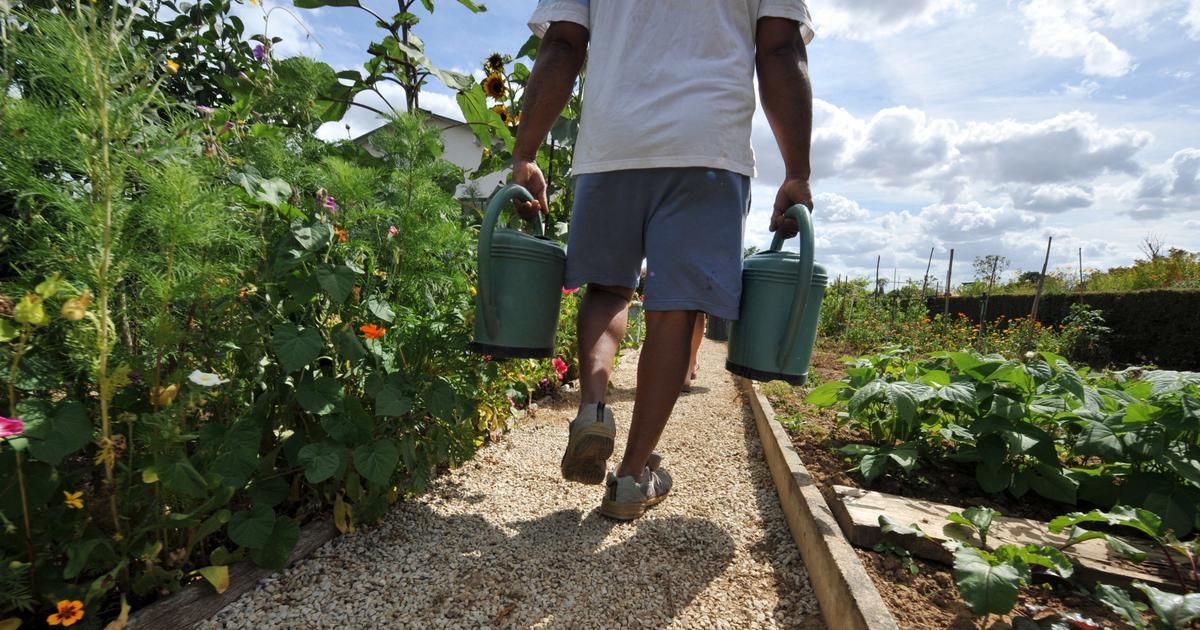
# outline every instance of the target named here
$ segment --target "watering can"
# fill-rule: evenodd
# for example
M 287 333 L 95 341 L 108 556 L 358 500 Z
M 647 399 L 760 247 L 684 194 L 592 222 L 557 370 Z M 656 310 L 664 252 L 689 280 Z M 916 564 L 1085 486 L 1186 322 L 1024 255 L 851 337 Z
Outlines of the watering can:
M 541 358 L 553 356 L 565 270 L 566 253 L 562 245 L 545 237 L 540 215 L 532 219 L 532 234 L 497 226 L 503 210 L 515 196 L 528 202 L 535 200 L 525 188 L 512 184 L 499 191 L 488 205 L 480 232 L 477 252 L 478 276 L 473 342 L 469 345 L 474 352 L 498 358 Z
M 797 205 L 788 209 L 786 215 L 797 220 L 800 226 L 800 254 L 782 251 L 783 237 L 777 232 L 769 250 L 748 257 L 744 262 L 740 317 L 730 329 L 726 369 L 735 374 L 758 381 L 780 380 L 796 385 L 805 384 L 816 335 L 821 303 L 828 280 L 827 270 L 813 262 L 814 235 L 811 218 L 806 207 Z

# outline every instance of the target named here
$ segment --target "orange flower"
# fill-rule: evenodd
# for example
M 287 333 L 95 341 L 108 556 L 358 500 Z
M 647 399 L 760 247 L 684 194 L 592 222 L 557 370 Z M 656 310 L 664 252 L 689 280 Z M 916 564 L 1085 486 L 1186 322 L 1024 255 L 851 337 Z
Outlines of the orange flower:
M 370 339 L 377 339 L 383 337 L 386 333 L 386 329 L 372 324 L 367 324 L 360 326 L 360 330 L 365 338 Z
M 82 619 L 85 613 L 82 601 L 76 601 L 62 600 L 57 603 L 57 612 L 48 616 L 47 621 L 48 625 L 55 625 L 70 626 Z
M 339 242 L 347 242 L 348 238 L 347 237 L 347 232 L 345 229 L 337 228 L 335 226 L 335 233 L 337 237 Z

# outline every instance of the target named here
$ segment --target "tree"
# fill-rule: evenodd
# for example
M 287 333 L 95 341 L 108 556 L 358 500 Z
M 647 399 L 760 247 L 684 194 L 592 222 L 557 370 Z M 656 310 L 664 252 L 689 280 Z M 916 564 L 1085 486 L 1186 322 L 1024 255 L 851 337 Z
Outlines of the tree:
M 1001 255 L 992 254 L 974 258 L 973 267 L 977 281 L 988 281 L 989 288 L 994 285 L 996 278 L 1002 275 L 1008 268 L 1011 262 L 1009 258 Z
M 1139 245 L 1139 249 L 1147 258 L 1151 262 L 1155 261 L 1161 257 L 1164 244 L 1162 239 L 1157 235 L 1152 233 L 1143 238 Z

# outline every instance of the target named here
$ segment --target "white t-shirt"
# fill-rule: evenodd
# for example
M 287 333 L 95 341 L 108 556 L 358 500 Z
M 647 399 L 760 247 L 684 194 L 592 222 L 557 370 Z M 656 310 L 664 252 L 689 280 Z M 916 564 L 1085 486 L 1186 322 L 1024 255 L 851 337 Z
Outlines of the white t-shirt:
M 754 156 L 750 139 L 754 109 L 755 33 L 759 17 L 780 17 L 798 21 L 806 44 L 815 35 L 805 0 L 541 0 L 530 19 L 530 28 L 541 37 L 551 22 L 569 21 L 589 29 L 590 39 L 580 134 L 574 152 L 573 174 L 647 168 L 696 167 L 718 168 L 754 176 Z

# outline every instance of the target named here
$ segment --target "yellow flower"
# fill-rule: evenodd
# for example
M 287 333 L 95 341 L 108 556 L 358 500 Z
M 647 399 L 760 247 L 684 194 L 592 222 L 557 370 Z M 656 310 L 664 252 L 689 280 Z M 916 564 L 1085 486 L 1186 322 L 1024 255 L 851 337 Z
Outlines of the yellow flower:
M 63 317 L 71 321 L 78 321 L 84 318 L 89 307 L 92 301 L 92 297 L 89 291 L 85 290 L 78 297 L 67 300 L 63 305 L 61 309 L 61 313 Z
M 492 111 L 496 112 L 499 116 L 503 122 L 507 123 L 509 119 L 507 108 L 503 105 L 498 105 L 491 107 Z
M 83 494 L 82 491 L 76 492 L 71 492 L 63 491 L 65 498 L 65 503 L 68 508 L 79 509 L 83 509 L 84 505 L 82 498 Z M 70 625 L 68 624 L 64 623 L 64 625 Z
M 507 91 L 506 83 L 504 76 L 498 73 L 493 73 L 484 79 L 483 83 L 484 93 L 494 99 L 499 100 L 505 98 Z
M 173 60 L 167 60 L 165 65 L 168 73 L 172 74 L 176 74 L 180 69 L 180 64 L 179 64 Z
M 85 613 L 82 601 L 76 601 L 62 600 L 57 603 L 57 612 L 48 616 L 47 621 L 48 625 L 55 625 L 70 626 L 82 619 Z
M 470 286 L 470 292 L 472 296 L 476 296 L 477 295 L 477 291 L 476 287 L 472 286 L 471 288 Z

